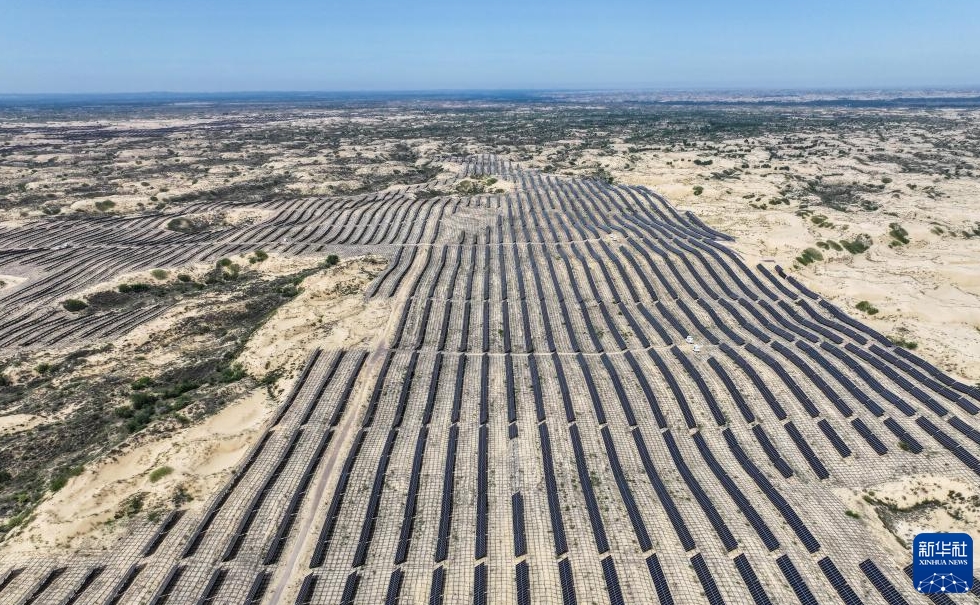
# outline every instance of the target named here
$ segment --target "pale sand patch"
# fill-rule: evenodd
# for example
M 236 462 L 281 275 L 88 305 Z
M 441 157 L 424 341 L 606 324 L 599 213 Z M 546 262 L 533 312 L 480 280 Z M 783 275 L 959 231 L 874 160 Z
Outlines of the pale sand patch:
M 27 278 L 19 276 L 6 274 L 0 274 L 0 290 L 8 288 L 12 288 L 18 285 L 27 279 Z
M 169 501 L 179 484 L 194 498 L 185 507 L 192 509 L 200 508 L 212 493 L 228 479 L 229 472 L 238 462 L 258 435 L 264 422 L 272 413 L 274 403 L 264 389 L 256 389 L 195 426 L 179 430 L 165 438 L 137 444 L 119 455 L 106 457 L 88 466 L 82 474 L 69 480 L 66 486 L 45 501 L 36 509 L 33 519 L 4 542 L 5 553 L 30 553 L 57 548 L 96 548 L 121 529 L 119 525 L 109 523 L 124 500 L 138 492 L 146 492 L 144 511 L 156 507 L 170 507 Z M 154 483 L 149 480 L 150 471 L 165 465 L 173 468 L 174 472 Z
M 282 306 L 249 340 L 239 359 L 248 372 L 256 376 L 261 376 L 273 369 L 272 363 L 281 367 L 285 364 L 302 360 L 313 347 L 318 346 L 327 349 L 350 348 L 368 344 L 384 326 L 391 314 L 391 303 L 387 300 L 366 300 L 363 294 L 364 288 L 384 266 L 384 261 L 370 257 L 347 260 L 330 269 L 306 278 L 302 284 L 302 292 L 293 300 Z
M 975 504 L 969 504 L 969 500 L 980 495 L 980 489 L 976 484 L 939 476 L 911 476 L 901 480 L 867 487 L 861 490 L 841 488 L 833 490 L 848 509 L 861 515 L 859 520 L 891 555 L 899 566 L 904 567 L 911 559 L 911 547 L 915 535 L 924 532 L 960 532 L 969 534 L 974 537 L 974 574 L 980 573 L 980 534 L 977 530 L 980 525 L 980 511 Z M 885 526 L 872 504 L 864 500 L 865 495 L 894 505 L 902 509 L 906 509 L 929 500 L 939 500 L 941 506 L 913 513 L 898 513 L 894 515 L 891 529 Z M 963 500 L 954 500 L 949 497 L 950 491 L 962 494 Z M 899 543 L 898 539 L 902 540 L 906 546 Z
M 236 225 L 254 223 L 262 221 L 273 215 L 273 211 L 255 207 L 243 207 L 239 208 L 230 208 L 223 210 L 225 218 L 225 222 L 231 225 Z
M 33 428 L 45 422 L 45 418 L 43 417 L 30 414 L 9 414 L 5 415 L 0 415 L 0 436 L 7 434 L 12 434 Z

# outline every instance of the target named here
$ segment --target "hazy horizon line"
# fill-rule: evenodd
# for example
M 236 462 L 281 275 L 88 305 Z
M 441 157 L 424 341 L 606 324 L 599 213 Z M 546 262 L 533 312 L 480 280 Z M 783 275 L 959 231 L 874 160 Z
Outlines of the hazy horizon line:
M 871 86 L 835 85 L 794 86 L 745 85 L 729 86 L 681 86 L 571 87 L 545 87 L 539 88 L 517 87 L 469 88 L 425 88 L 275 89 L 205 90 L 76 91 L 38 92 L 0 92 L 0 97 L 112 96 L 167 95 L 236 95 L 259 94 L 428 94 L 451 93 L 555 93 L 578 92 L 613 93 L 722 92 L 794 93 L 809 92 L 980 92 L 980 83 L 972 85 L 936 85 L 932 84 L 914 85 Z

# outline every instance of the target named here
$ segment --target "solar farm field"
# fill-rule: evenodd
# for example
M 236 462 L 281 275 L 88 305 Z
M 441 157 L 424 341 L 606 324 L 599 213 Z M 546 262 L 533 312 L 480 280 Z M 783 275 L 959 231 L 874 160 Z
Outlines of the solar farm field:
M 167 311 L 166 302 L 76 316 L 55 304 L 72 293 L 120 274 L 206 262 L 259 249 L 282 256 L 385 256 L 389 261 L 364 292 L 367 298 L 389 300 L 393 312 L 378 348 L 315 348 L 232 478 L 197 512 L 174 511 L 155 523 L 142 524 L 105 552 L 79 552 L 59 558 L 0 557 L 0 602 L 19 604 L 305 604 L 752 603 L 925 603 L 903 572 L 910 560 L 896 561 L 847 510 L 834 490 L 856 490 L 910 475 L 941 475 L 974 484 L 980 475 L 980 390 L 958 381 L 822 298 L 776 264 L 749 265 L 727 245 L 731 240 L 650 189 L 545 173 L 493 155 L 443 157 L 450 172 L 443 185 L 492 177 L 504 188 L 499 193 L 417 195 L 423 185 L 394 186 L 380 193 L 275 199 L 261 202 L 200 201 L 172 210 L 128 216 L 58 217 L 0 230 L 0 273 L 31 273 L 33 277 L 0 294 L 0 349 L 113 339 Z M 184 215 L 235 208 L 263 210 L 262 221 L 198 233 L 181 233 L 164 227 Z

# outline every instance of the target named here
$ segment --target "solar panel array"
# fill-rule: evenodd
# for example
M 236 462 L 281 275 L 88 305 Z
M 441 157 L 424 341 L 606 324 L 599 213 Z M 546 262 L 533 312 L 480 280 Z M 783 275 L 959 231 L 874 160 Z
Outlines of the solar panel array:
M 287 254 L 384 253 L 391 259 L 365 295 L 392 306 L 392 325 L 374 350 L 314 350 L 263 433 L 224 487 L 201 506 L 135 526 L 107 553 L 80 553 L 57 560 L 0 558 L 0 601 L 16 603 L 431 603 L 878 603 L 921 602 L 892 556 L 846 509 L 833 490 L 861 488 L 918 473 L 975 481 L 980 472 L 980 393 L 850 317 L 777 267 L 748 266 L 721 235 L 650 190 L 541 173 L 491 155 L 449 158 L 464 176 L 496 175 L 506 193 L 425 198 L 398 189 L 365 196 L 276 200 L 263 204 L 270 218 L 208 238 L 159 232 L 162 217 L 113 218 L 111 223 L 65 221 L 57 238 L 73 247 L 70 255 L 52 247 L 56 235 L 38 224 L 27 237 L 0 246 L 30 246 L 30 252 L 0 257 L 0 267 L 14 263 L 62 266 L 79 288 L 136 267 L 209 258 L 258 247 Z M 69 290 L 59 277 L 42 273 L 3 299 L 38 307 Z M 46 327 L 38 314 L 27 320 L 13 316 L 0 325 L 0 347 L 19 342 L 25 320 Z M 101 261 L 122 232 L 147 243 L 124 259 Z

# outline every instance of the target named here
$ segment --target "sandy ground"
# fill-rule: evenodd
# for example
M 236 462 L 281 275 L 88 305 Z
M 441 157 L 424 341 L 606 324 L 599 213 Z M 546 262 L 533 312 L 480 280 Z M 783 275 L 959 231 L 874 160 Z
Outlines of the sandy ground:
M 12 275 L 6 274 L 0 274 L 0 290 L 7 288 L 11 288 L 19 284 L 24 281 L 26 277 Z
M 376 273 L 384 267 L 385 260 L 368 258 L 347 260 L 326 272 L 308 277 L 303 283 L 303 291 L 296 299 L 285 305 L 252 336 L 238 359 L 252 375 L 262 375 L 272 369 L 271 364 L 288 360 L 301 362 L 316 345 L 326 349 L 350 348 L 365 344 L 384 325 L 391 313 L 390 302 L 382 300 L 368 301 L 360 294 Z
M 183 429 L 178 425 L 164 437 L 138 434 L 106 456 L 86 466 L 84 472 L 38 506 L 32 519 L 4 542 L 4 553 L 29 553 L 62 549 L 104 549 L 124 528 L 115 518 L 129 497 L 144 493 L 144 511 L 173 509 L 172 499 L 180 488 L 193 498 L 185 507 L 197 508 L 228 480 L 231 472 L 258 437 L 278 402 L 261 386 L 232 402 L 218 413 Z M 260 377 L 278 369 L 284 374 L 274 387 L 279 393 L 287 388 L 313 347 L 335 348 L 350 347 L 376 340 L 391 316 L 387 301 L 366 301 L 362 290 L 385 265 L 384 259 L 355 257 L 304 280 L 301 293 L 280 308 L 250 339 L 239 359 L 251 375 Z M 91 356 L 92 366 L 121 360 L 132 350 L 154 339 L 181 320 L 201 311 L 200 307 L 180 305 L 164 315 L 124 336 L 111 351 Z M 317 264 L 321 259 L 289 259 L 270 256 L 259 268 L 265 274 L 286 274 Z M 0 417 L 0 433 L 23 430 L 46 419 L 21 414 Z M 149 481 L 150 472 L 166 465 L 174 471 L 156 482 Z M 172 351 L 168 354 L 148 356 L 154 364 L 163 365 L 180 353 Z M 180 270 L 194 273 L 194 267 Z M 115 282 L 128 281 L 126 275 Z M 105 283 L 94 289 L 105 289 Z
M 898 481 L 868 487 L 862 490 L 839 489 L 835 491 L 849 510 L 861 516 L 857 521 L 864 525 L 878 541 L 893 557 L 897 565 L 904 567 L 908 562 L 910 550 L 915 535 L 921 532 L 962 532 L 976 536 L 976 529 L 980 523 L 980 511 L 974 498 L 980 498 L 980 490 L 976 484 L 939 476 L 911 476 Z M 942 506 L 926 508 L 920 511 L 894 514 L 891 529 L 887 527 L 875 509 L 875 505 L 866 501 L 865 496 L 893 504 L 903 510 L 930 500 L 938 500 Z M 980 540 L 974 540 L 974 575 L 980 573 Z M 951 492 L 959 495 L 951 498 Z
M 56 548 L 88 549 L 100 547 L 122 527 L 113 520 L 122 503 L 131 495 L 145 493 L 144 510 L 172 508 L 170 501 L 179 485 L 193 498 L 186 506 L 192 509 L 202 505 L 215 489 L 229 478 L 230 472 L 251 445 L 265 420 L 271 415 L 274 405 L 264 389 L 257 389 L 248 395 L 230 404 L 213 416 L 196 425 L 172 434 L 166 438 L 141 444 L 117 456 L 110 456 L 88 466 L 82 474 L 69 480 L 68 484 L 38 507 L 32 521 L 4 543 L 5 553 L 35 553 Z M 150 471 L 164 466 L 170 466 L 174 472 L 155 482 L 149 480 Z
M 0 415 L 0 436 L 18 432 L 29 429 L 44 423 L 45 419 L 43 417 L 30 414 L 8 414 L 6 415 Z

